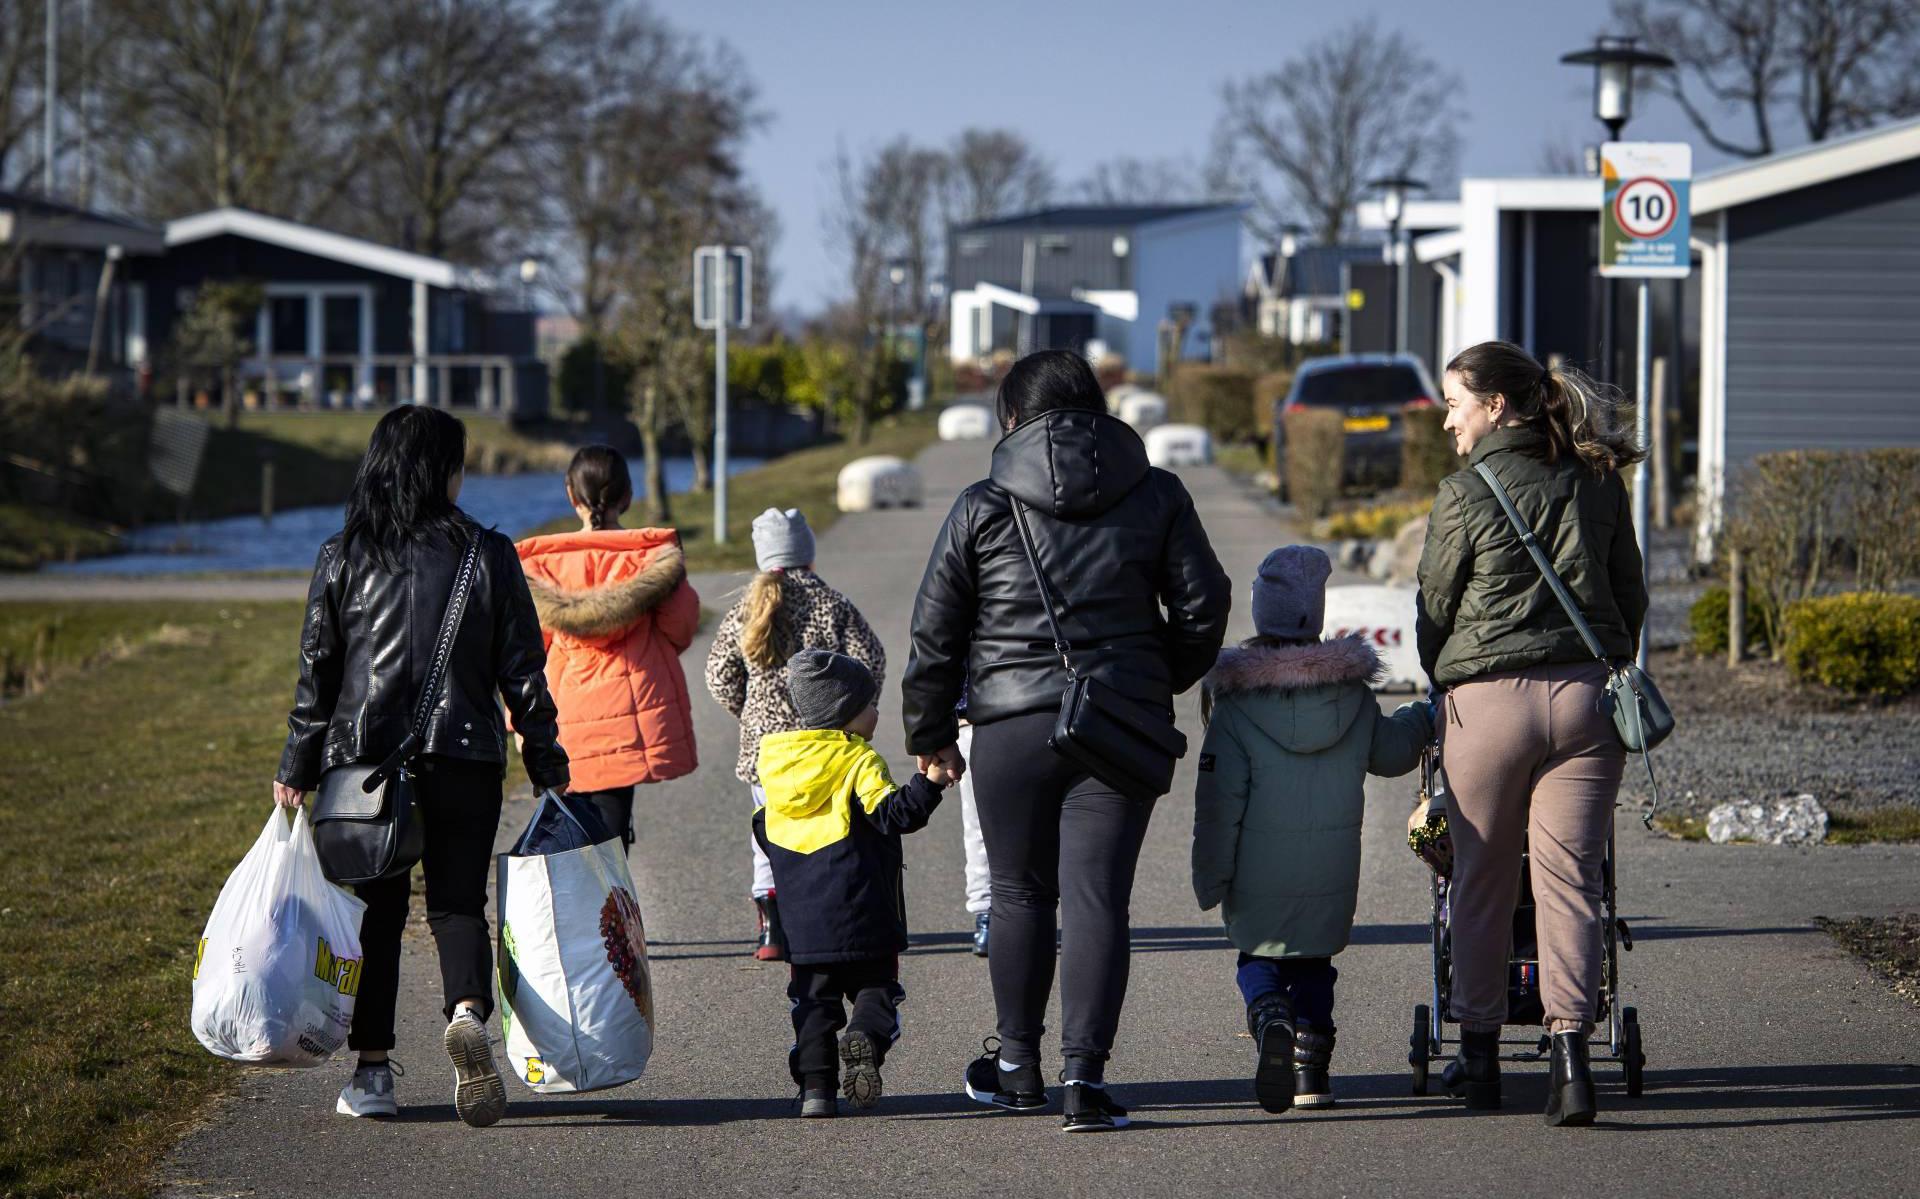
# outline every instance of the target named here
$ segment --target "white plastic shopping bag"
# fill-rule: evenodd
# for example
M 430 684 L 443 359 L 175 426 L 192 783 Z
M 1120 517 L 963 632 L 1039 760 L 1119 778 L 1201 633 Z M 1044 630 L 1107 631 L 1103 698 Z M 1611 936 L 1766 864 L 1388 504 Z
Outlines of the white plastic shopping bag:
M 365 902 L 324 878 L 303 807 L 290 820 L 276 807 L 256 842 L 223 886 L 199 944 L 193 978 L 192 1029 L 203 1046 L 220 1057 L 256 1065 L 309 1068 L 326 1060 L 347 1038 L 361 976 L 360 928 Z
M 653 1047 L 654 1014 L 642 920 L 621 840 L 579 819 L 560 798 L 548 793 L 515 850 L 498 856 L 499 1004 L 507 1059 L 522 1081 L 539 1093 L 604 1090 L 633 1081 L 642 1076 Z

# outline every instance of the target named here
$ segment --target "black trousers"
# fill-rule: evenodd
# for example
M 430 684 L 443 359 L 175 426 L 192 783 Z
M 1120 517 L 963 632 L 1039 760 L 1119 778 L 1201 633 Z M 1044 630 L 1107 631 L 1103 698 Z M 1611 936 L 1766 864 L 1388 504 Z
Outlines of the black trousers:
M 632 784 L 623 787 L 594 791 L 570 791 L 570 797 L 587 801 L 606 829 L 620 836 L 624 848 L 630 850 L 636 839 L 633 824 L 635 788 Z
M 502 772 L 497 765 L 428 757 L 419 763 L 417 791 L 424 832 L 423 872 L 428 924 L 435 940 L 441 973 L 445 1016 L 450 1020 L 456 1000 L 478 999 L 484 1016 L 491 1013 L 493 990 L 492 949 L 486 915 L 488 877 L 493 864 L 493 847 L 502 805 Z M 363 958 L 361 985 L 348 1038 L 350 1049 L 386 1051 L 394 1047 L 401 943 L 410 904 L 411 872 L 354 888 L 366 905 L 361 931 Z
M 1068 1080 L 1100 1083 L 1115 1038 L 1129 978 L 1129 904 L 1137 863 L 1154 804 L 1128 798 L 1055 753 L 1046 743 L 1057 716 L 1050 710 L 975 726 L 969 767 L 992 880 L 992 950 L 989 961 L 1003 1062 L 1020 1065 L 1036 1063 L 1056 964 L 1056 923 L 1062 996 L 1062 1048 Z
M 897 1006 L 905 994 L 898 981 L 897 957 L 840 963 L 792 966 L 788 990 L 795 1040 L 788 1066 L 797 1086 L 833 1088 L 838 1078 L 839 1062 L 837 1035 L 842 1028 L 868 1034 L 881 1060 L 900 1034 Z M 852 1000 L 851 1021 L 843 1003 Z

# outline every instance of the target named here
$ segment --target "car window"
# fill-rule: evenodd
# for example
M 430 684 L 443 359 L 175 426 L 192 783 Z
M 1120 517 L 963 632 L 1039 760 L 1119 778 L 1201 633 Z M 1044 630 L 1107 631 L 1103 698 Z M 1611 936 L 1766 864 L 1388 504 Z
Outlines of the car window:
M 1312 406 L 1363 407 L 1373 406 L 1396 407 L 1422 397 L 1429 398 L 1417 372 L 1407 366 L 1385 364 L 1381 365 L 1357 365 L 1316 371 L 1302 378 L 1292 398 L 1295 403 Z

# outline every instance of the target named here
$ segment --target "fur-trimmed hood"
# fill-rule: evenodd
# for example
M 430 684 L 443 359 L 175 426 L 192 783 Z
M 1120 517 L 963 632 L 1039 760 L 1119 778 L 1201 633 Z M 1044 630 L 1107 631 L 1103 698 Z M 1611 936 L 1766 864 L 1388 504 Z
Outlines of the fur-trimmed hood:
M 660 547 L 637 574 L 622 580 L 579 589 L 563 587 L 529 576 L 528 583 L 542 627 L 584 638 L 608 637 L 630 628 L 668 596 L 686 577 L 683 551 L 676 543 Z
M 1357 636 L 1299 646 L 1237 646 L 1224 649 L 1203 684 L 1203 714 L 1211 721 L 1217 708 L 1229 704 L 1241 711 L 1252 728 L 1291 753 L 1318 753 L 1340 740 L 1367 706 L 1376 703 L 1368 686 L 1383 669 L 1376 652 Z

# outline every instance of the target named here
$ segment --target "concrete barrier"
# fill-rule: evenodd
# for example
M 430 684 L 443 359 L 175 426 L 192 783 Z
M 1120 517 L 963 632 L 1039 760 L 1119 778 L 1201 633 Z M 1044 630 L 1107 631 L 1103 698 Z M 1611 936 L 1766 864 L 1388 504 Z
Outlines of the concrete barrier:
M 1213 456 L 1210 432 L 1201 426 L 1185 424 L 1166 424 L 1149 429 L 1144 437 L 1148 459 L 1151 465 L 1168 468 L 1184 466 L 1211 464 Z
M 1120 415 L 1121 404 L 1130 396 L 1137 394 L 1145 394 L 1145 390 L 1136 384 L 1126 382 L 1122 382 L 1107 390 L 1106 399 L 1109 414 L 1116 416 Z
M 938 418 L 938 435 L 944 441 L 985 439 L 992 436 L 994 423 L 991 411 L 985 405 L 963 403 L 951 405 L 943 410 Z
M 1379 655 L 1385 667 L 1385 677 L 1376 684 L 1375 690 L 1408 690 L 1424 695 L 1430 683 L 1420 664 L 1415 629 L 1417 587 L 1380 585 L 1341 585 L 1327 588 L 1324 628 L 1326 638 L 1359 634 Z
M 841 512 L 854 512 L 901 507 L 919 507 L 925 494 L 923 480 L 917 467 L 896 456 L 875 455 L 854 460 L 843 467 L 837 478 L 837 506 Z
M 1116 411 L 1118 417 L 1142 434 L 1151 429 L 1167 422 L 1168 402 L 1160 395 L 1142 390 L 1130 393 L 1122 398 Z

